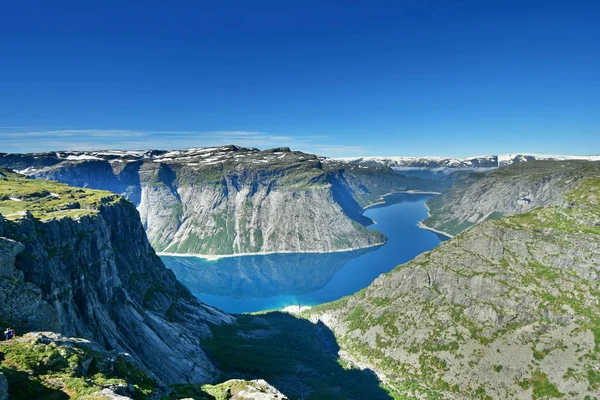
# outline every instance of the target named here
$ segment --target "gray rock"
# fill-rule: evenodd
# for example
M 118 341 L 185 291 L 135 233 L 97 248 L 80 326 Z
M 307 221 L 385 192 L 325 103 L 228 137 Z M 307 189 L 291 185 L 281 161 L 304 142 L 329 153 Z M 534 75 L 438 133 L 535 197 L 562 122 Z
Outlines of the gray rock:
M 566 206 L 568 202 L 562 195 L 577 185 L 582 177 L 600 176 L 600 161 L 532 161 L 525 163 L 517 163 L 486 173 L 472 174 L 455 183 L 451 189 L 438 198 L 431 199 L 427 203 L 430 209 L 430 216 L 422 223 L 427 226 L 454 235 L 478 223 L 490 218 L 495 219 L 504 216 L 519 214 L 538 207 L 549 205 Z
M 38 286 L 24 280 L 23 272 L 14 267 L 17 254 L 24 250 L 24 245 L 11 239 L 0 236 L 0 316 L 8 323 L 12 324 L 18 329 L 36 330 L 40 329 L 47 330 L 58 329 L 58 312 L 49 304 L 43 300 L 41 290 Z M 4 220 L 0 214 L 0 227 L 3 226 Z M 1 327 L 3 332 L 6 327 Z
M 218 385 L 219 387 L 224 388 L 229 396 L 233 399 L 240 400 L 287 400 L 287 397 L 282 393 L 264 380 L 260 379 L 248 381 L 233 379 Z
M 113 390 L 106 388 L 101 391 L 90 394 L 92 395 L 82 397 L 82 400 L 119 400 L 130 400 L 133 398 L 119 394 L 116 394 Z
M 39 329 L 56 330 L 65 335 L 86 337 L 107 348 L 130 354 L 135 361 L 167 383 L 204 383 L 211 380 L 217 371 L 202 349 L 200 340 L 210 334 L 209 325 L 232 322 L 233 318 L 198 301 L 176 279 L 173 273 L 165 267 L 148 242 L 135 207 L 124 199 L 113 204 L 100 206 L 97 213 L 77 219 L 66 218 L 41 221 L 29 215 L 13 221 L 2 220 L 3 233 L 11 237 L 0 239 L 3 274 L 20 275 L 27 284 L 15 285 L 13 280 L 0 279 L 7 290 L 0 290 L 0 296 L 10 296 L 1 300 L 2 315 L 25 319 L 28 325 Z

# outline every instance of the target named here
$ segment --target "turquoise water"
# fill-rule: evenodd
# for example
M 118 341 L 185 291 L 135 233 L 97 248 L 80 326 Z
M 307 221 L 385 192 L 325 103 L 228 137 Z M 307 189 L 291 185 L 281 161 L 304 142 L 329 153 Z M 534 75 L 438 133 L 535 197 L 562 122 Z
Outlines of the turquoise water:
M 233 257 L 209 261 L 195 257 L 179 257 L 165 256 L 161 257 L 168 268 L 172 269 L 179 280 L 191 290 L 194 295 L 204 302 L 230 313 L 249 312 L 281 308 L 291 305 L 313 305 L 335 300 L 355 292 L 369 285 L 376 277 L 413 258 L 417 255 L 436 247 L 443 239 L 433 232 L 419 228 L 416 224 L 428 216 L 424 203 L 431 195 L 397 194 L 386 197 L 386 205 L 366 209 L 364 215 L 377 222 L 369 228 L 383 232 L 388 238 L 387 243 L 377 248 L 326 254 L 280 254 Z

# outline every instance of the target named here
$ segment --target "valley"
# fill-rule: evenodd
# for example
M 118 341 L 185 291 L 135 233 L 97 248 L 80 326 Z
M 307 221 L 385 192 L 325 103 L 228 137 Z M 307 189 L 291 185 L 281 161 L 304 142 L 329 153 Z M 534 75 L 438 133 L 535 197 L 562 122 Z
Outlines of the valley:
M 3 1 L 0 28 L 0 371 L 0 400 L 600 400 L 600 2 L 530 1 L 93 1 Z
M 598 163 L 584 160 L 531 160 L 491 170 L 457 175 L 448 180 L 414 178 L 421 191 L 443 190 L 440 195 L 414 193 L 404 176 L 384 167 L 347 166 L 335 161 L 321 163 L 322 173 L 343 183 L 350 196 L 354 218 L 362 220 L 362 228 L 387 239 L 373 248 L 327 253 L 289 253 L 211 258 L 158 256 L 148 241 L 134 205 L 116 194 L 25 177 L 3 169 L 0 175 L 0 217 L 2 293 L 19 301 L 19 307 L 0 307 L 2 322 L 32 332 L 36 344 L 41 330 L 91 339 L 93 348 L 128 353 L 128 361 L 140 367 L 140 379 L 103 369 L 80 393 L 98 393 L 105 389 L 134 398 L 161 393 L 176 397 L 184 393 L 201 398 L 226 390 L 264 390 L 294 399 L 409 398 L 592 398 L 600 385 L 596 375 L 600 311 L 597 307 L 600 223 L 597 194 L 600 188 Z M 28 367 L 14 354 L 0 348 L 13 361 L 1 365 L 12 393 L 24 379 L 59 392 L 69 391 L 84 374 L 79 360 L 76 368 L 53 370 L 61 378 L 50 382 L 36 371 L 27 379 L 19 375 Z M 455 235 L 449 241 L 416 224 L 423 220 L 427 227 L 446 228 Z M 274 310 L 293 305 L 300 306 L 293 314 Z M 102 378 L 120 382 L 109 390 Z M 165 374 L 165 359 L 177 359 Z M 69 343 L 73 339 L 60 338 L 57 343 Z M 131 385 L 132 389 L 119 389 L 117 385 Z M 34 352 L 29 345 L 18 351 Z
M 407 261 L 439 244 L 441 239 L 433 233 L 419 228 L 416 224 L 426 217 L 424 203 L 432 195 L 399 194 L 386 197 L 387 204 L 368 208 L 363 215 L 377 222 L 370 227 L 386 235 L 388 242 L 376 248 L 325 254 L 282 254 L 230 257 L 213 260 L 207 260 L 196 257 L 179 257 L 165 256 L 161 257 L 166 266 L 174 271 L 178 279 L 191 290 L 197 298 L 222 310 L 235 313 L 280 309 L 293 305 L 309 306 L 338 299 L 368 286 L 379 274 L 387 272 L 399 264 Z

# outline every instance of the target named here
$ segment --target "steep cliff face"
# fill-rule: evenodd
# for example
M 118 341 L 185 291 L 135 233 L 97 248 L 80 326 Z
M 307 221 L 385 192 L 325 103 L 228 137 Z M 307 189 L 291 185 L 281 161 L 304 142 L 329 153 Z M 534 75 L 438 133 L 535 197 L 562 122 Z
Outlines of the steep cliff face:
M 598 356 L 600 351 L 600 307 L 598 303 L 600 268 L 600 178 L 584 178 L 558 201 L 561 205 L 541 207 L 522 214 L 480 224 L 407 263 L 380 277 L 363 291 L 333 303 L 318 306 L 306 312 L 306 316 L 323 322 L 334 331 L 340 342 L 343 356 L 352 363 L 374 369 L 382 380 L 398 394 L 442 398 L 465 398 L 524 399 L 549 397 L 592 398 L 597 395 L 600 385 Z
M 379 201 L 382 194 L 405 190 L 437 190 L 441 185 L 437 182 L 402 176 L 385 167 L 354 166 L 337 162 L 323 162 L 316 156 L 283 148 L 262 151 L 234 146 L 179 151 L 56 153 L 54 165 L 46 166 L 53 155 L 0 155 L 0 165 L 19 167 L 32 164 L 22 172 L 38 178 L 53 179 L 76 186 L 99 188 L 125 195 L 137 205 L 150 242 L 158 251 L 209 255 L 270 252 L 326 252 L 368 247 L 383 243 L 385 239 L 380 233 L 363 228 L 372 221 L 362 216 L 362 207 Z
M 66 335 L 87 337 L 106 348 L 129 353 L 139 362 L 167 382 L 205 382 L 211 379 L 216 371 L 200 346 L 200 340 L 210 334 L 208 325 L 232 322 L 231 317 L 199 302 L 177 281 L 172 272 L 165 267 L 148 242 L 137 212 L 133 204 L 109 193 L 71 188 L 61 184 L 25 179 L 5 172 L 0 182 L 0 213 L 7 217 L 0 222 L 3 243 L 9 243 L 17 254 L 13 264 L 25 281 L 39 288 L 42 299 L 55 311 L 60 332 Z M 65 204 L 72 204 L 70 197 L 76 197 L 77 208 L 65 209 Z M 48 322 L 47 331 L 56 327 Z M 3 258 L 3 264 L 10 264 L 10 260 Z
M 37 178 L 42 179 L 56 180 L 68 184 L 72 186 L 96 188 L 110 191 L 124 196 L 135 204 L 139 203 L 141 195 L 141 191 L 139 174 L 139 170 L 142 164 L 142 160 L 113 161 L 109 160 L 82 160 L 78 162 L 74 161 L 48 167 L 44 169 L 31 171 L 31 175 Z
M 143 201 L 140 207 L 142 218 L 149 225 L 148 234 L 157 250 L 175 253 L 228 254 L 270 252 L 299 252 L 303 251 L 322 252 L 353 249 L 382 244 L 385 240 L 383 235 L 367 229 L 349 217 L 335 200 L 329 186 L 305 190 L 285 189 L 270 189 L 264 186 L 257 188 L 253 194 L 251 185 L 232 188 L 220 187 L 192 187 L 180 188 L 178 192 L 181 199 L 181 206 L 184 217 L 175 231 L 167 228 L 174 217 L 161 224 L 153 221 L 155 208 L 146 209 Z M 166 231 L 170 235 L 161 240 Z
M 13 240 L 3 237 L 4 218 L 0 215 L 0 317 L 2 321 L 3 329 L 10 324 L 29 330 L 50 329 L 58 329 L 58 320 L 56 310 L 43 300 L 41 289 L 33 283 L 24 281 L 23 272 L 14 267 L 17 254 L 24 250 L 24 245 Z
M 441 195 L 429 200 L 427 204 L 430 209 L 430 217 L 422 223 L 427 226 L 454 235 L 484 220 L 501 218 L 502 216 L 518 214 L 544 205 L 565 205 L 565 199 L 561 196 L 574 187 L 582 177 L 600 176 L 600 161 L 531 161 L 526 163 L 516 163 L 492 172 L 471 174 L 455 183 L 450 190 Z
M 139 209 L 151 242 L 157 250 L 169 253 L 204 254 L 230 254 L 272 252 L 299 252 L 303 251 L 324 252 L 373 246 L 384 242 L 385 238 L 379 233 L 366 229 L 350 217 L 343 207 L 336 201 L 329 178 L 316 157 L 288 150 L 260 152 L 236 148 L 225 148 L 217 153 L 200 150 L 188 163 L 182 164 L 180 154 L 172 155 L 168 153 L 159 158 L 160 162 L 142 168 L 142 198 Z

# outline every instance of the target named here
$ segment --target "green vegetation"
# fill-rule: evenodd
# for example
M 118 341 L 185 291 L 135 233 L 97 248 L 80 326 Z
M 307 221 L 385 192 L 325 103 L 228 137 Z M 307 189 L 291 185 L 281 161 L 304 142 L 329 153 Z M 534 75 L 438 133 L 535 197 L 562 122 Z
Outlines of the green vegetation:
M 422 223 L 429 227 L 435 227 L 435 229 L 446 233 L 452 236 L 458 235 L 460 233 L 466 230 L 474 225 L 473 223 L 466 221 L 462 221 L 458 219 L 455 219 L 443 221 L 441 217 L 433 215 L 427 219 Z
M 30 179 L 4 169 L 0 169 L 0 213 L 7 219 L 22 218 L 22 212 L 28 211 L 35 217 L 43 220 L 64 217 L 77 218 L 96 213 L 101 205 L 119 201 L 120 197 L 106 191 L 93 190 L 76 188 L 52 181 Z
M 519 386 L 525 390 L 527 390 L 531 387 L 533 388 L 532 393 L 532 400 L 550 398 L 561 398 L 565 396 L 565 394 L 560 392 L 555 385 L 548 381 L 548 377 L 543 372 L 537 371 L 533 373 L 531 378 L 518 382 Z
M 439 196 L 428 200 L 427 204 L 430 209 L 430 217 L 424 221 L 424 225 L 455 235 L 484 220 L 499 220 L 506 214 L 519 214 L 529 206 L 529 201 L 533 200 L 532 206 L 537 207 L 546 204 L 559 204 L 559 198 L 551 199 L 542 193 L 571 193 L 564 197 L 576 204 L 580 204 L 581 196 L 585 197 L 586 185 L 580 185 L 582 180 L 594 185 L 590 181 L 600 179 L 600 162 L 576 161 L 536 161 L 517 163 L 486 173 L 471 174 L 457 181 L 450 190 Z M 568 226 L 568 218 L 559 218 L 552 224 Z M 525 201 L 519 197 L 525 195 L 534 197 Z M 547 187 L 553 188 L 553 192 L 539 189 Z M 560 209 L 568 214 L 568 209 Z
M 120 355 L 110 355 L 94 351 L 84 345 L 71 342 L 56 342 L 27 335 L 8 342 L 0 342 L 0 352 L 2 357 L 0 368 L 8 380 L 10 398 L 14 400 L 47 399 L 79 399 L 93 394 L 107 387 L 120 387 L 125 391 L 130 384 L 134 391 L 129 395 L 137 400 L 146 400 L 155 390 L 156 382 L 147 376 L 143 371 Z
M 235 397 L 239 392 L 244 391 L 248 392 L 252 390 L 256 392 L 263 393 L 267 392 L 267 387 L 259 383 L 236 379 L 214 385 L 207 384 L 205 385 L 194 385 L 186 384 L 172 385 L 173 393 L 167 398 L 172 399 L 177 399 L 192 398 L 196 400 L 228 400 Z

